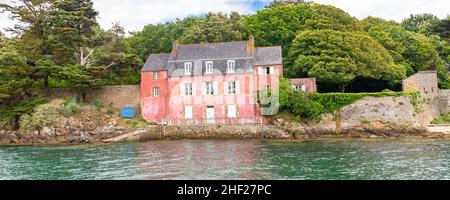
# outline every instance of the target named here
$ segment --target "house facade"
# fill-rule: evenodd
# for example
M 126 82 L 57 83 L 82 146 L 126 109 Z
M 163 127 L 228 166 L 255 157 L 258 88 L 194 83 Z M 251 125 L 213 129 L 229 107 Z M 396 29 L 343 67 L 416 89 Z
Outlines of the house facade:
M 310 93 L 317 92 L 317 87 L 316 78 L 297 78 L 295 79 L 289 79 L 290 83 L 291 83 L 292 89 L 300 91 L 302 91 Z
M 267 121 L 264 110 L 258 101 L 258 93 L 263 89 L 269 89 L 274 92 L 279 90 L 279 78 L 283 72 L 281 47 L 255 47 L 254 38 L 250 37 L 248 41 L 227 42 L 223 43 L 188 44 L 184 45 L 174 41 L 172 52 L 168 54 L 154 54 L 150 55 L 141 71 L 141 106 L 143 119 L 161 124 L 181 124 L 185 125 L 266 123 Z

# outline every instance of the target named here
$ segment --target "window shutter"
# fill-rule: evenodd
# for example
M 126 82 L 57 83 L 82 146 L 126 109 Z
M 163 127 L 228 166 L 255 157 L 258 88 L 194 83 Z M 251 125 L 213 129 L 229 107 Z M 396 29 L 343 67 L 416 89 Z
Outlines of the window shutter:
M 201 83 L 201 89 L 203 97 L 204 96 L 206 95 L 206 83 L 204 82 Z
M 270 75 L 273 75 L 274 73 L 274 67 L 270 67 Z
M 262 67 L 258 67 L 258 73 L 259 75 L 263 75 L 264 73 L 264 68 Z
M 192 86 L 192 96 L 196 96 L 196 91 L 195 84 L 193 81 Z
M 240 93 L 240 82 L 238 81 L 235 82 L 236 86 L 235 85 L 236 89 L 236 94 L 239 95 Z
M 218 95 L 218 83 L 217 82 L 213 82 L 214 91 L 214 95 Z
M 237 112 L 236 105 L 228 105 L 228 111 L 227 109 L 228 117 L 229 118 L 236 118 L 237 116 Z
M 184 96 L 185 94 L 185 87 L 184 83 L 182 83 L 180 82 L 179 86 L 180 84 L 180 96 Z
M 224 95 L 228 95 L 228 81 L 225 81 L 224 84 Z

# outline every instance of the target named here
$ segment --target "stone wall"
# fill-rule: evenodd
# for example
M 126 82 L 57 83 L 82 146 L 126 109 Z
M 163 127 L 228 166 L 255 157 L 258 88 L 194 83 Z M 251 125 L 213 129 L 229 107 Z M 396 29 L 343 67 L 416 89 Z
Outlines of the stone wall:
M 450 113 L 450 90 L 440 90 L 439 98 L 440 102 L 440 108 L 441 114 L 445 114 Z
M 440 102 L 438 97 L 432 98 L 422 96 L 417 99 L 414 99 L 410 96 L 402 96 L 400 97 L 366 97 L 352 104 L 345 107 L 338 113 L 333 115 L 329 114 L 324 116 L 320 122 L 310 121 L 308 123 L 309 129 L 317 132 L 324 133 L 349 132 L 365 127 L 375 129 L 379 128 L 384 129 L 388 128 L 395 129 L 403 129 L 420 130 L 430 123 L 432 120 L 440 115 Z M 377 125 L 380 127 L 367 127 Z
M 402 82 L 403 86 L 403 91 L 419 91 L 422 96 L 435 97 L 439 95 L 438 83 L 438 79 L 437 72 L 435 71 L 421 71 L 416 74 L 406 79 Z
M 115 108 L 119 109 L 125 107 L 131 106 L 136 108 L 140 108 L 140 86 L 138 85 L 121 85 L 119 86 L 107 86 L 97 89 L 91 89 L 86 92 L 86 100 L 90 101 L 97 100 L 101 101 L 105 105 L 109 105 Z M 56 89 L 51 92 L 53 98 L 60 98 L 62 99 L 67 97 L 76 95 L 76 91 L 69 89 Z M 138 113 L 141 109 L 137 109 Z

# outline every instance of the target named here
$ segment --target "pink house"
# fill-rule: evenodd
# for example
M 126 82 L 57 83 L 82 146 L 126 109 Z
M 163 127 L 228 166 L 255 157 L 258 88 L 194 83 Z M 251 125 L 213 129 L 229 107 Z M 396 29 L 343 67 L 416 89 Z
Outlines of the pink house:
M 269 108 L 261 107 L 258 101 L 258 93 L 263 89 L 269 89 L 274 92 L 278 91 L 279 79 L 283 72 L 281 47 L 255 47 L 253 36 L 247 41 L 243 41 L 219 43 L 191 44 L 184 45 L 174 42 L 172 52 L 168 54 L 154 54 L 150 55 L 141 71 L 141 103 L 142 115 L 146 120 L 162 124 L 180 124 L 189 125 L 267 123 L 266 115 L 274 114 L 277 110 L 276 98 Z

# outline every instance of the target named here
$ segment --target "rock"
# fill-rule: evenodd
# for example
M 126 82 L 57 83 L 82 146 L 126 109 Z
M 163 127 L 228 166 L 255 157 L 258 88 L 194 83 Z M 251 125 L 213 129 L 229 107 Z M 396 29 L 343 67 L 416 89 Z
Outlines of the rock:
M 43 137 L 51 137 L 56 135 L 55 133 L 55 129 L 53 128 L 48 127 L 44 127 L 41 131 L 41 134 L 39 134 Z

